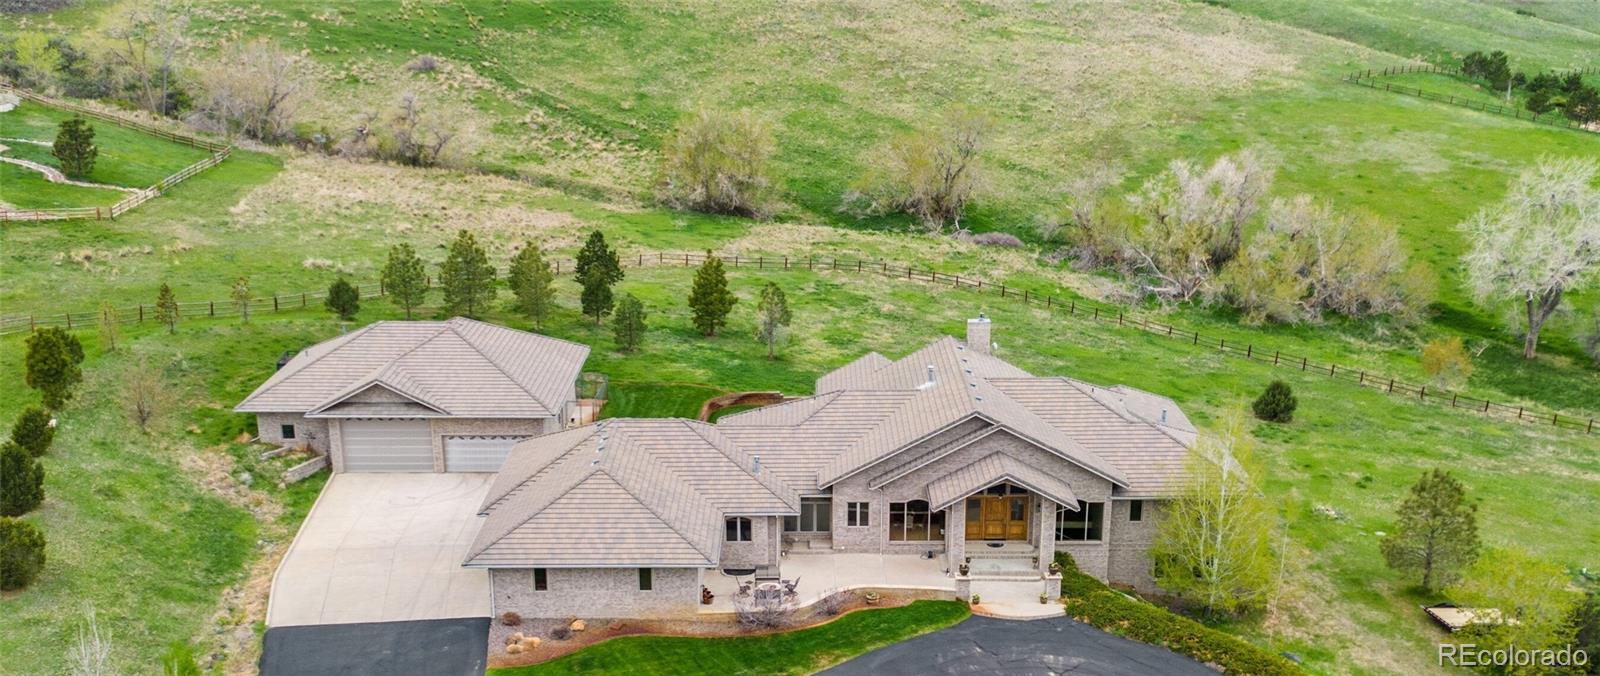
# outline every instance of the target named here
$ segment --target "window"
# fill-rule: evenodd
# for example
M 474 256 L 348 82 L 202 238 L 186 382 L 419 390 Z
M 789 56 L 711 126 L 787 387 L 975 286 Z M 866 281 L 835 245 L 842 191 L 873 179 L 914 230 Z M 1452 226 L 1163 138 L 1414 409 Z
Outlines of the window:
M 786 516 L 784 522 L 784 531 L 789 532 L 827 532 L 831 530 L 831 497 L 815 497 L 813 498 L 801 498 L 801 507 L 799 516 Z
M 639 589 L 642 591 L 651 591 L 653 586 L 652 573 L 652 568 L 638 568 L 639 580 Z
M 296 427 L 292 424 L 282 424 L 280 430 L 281 438 L 285 440 L 296 439 Z
M 533 568 L 534 584 L 535 591 L 548 591 L 548 585 L 547 570 L 544 568 Z
M 1134 500 L 1129 502 L 1129 521 L 1138 522 L 1142 520 L 1142 514 L 1143 500 Z
M 870 525 L 869 516 L 869 503 L 865 502 L 849 502 L 847 505 L 847 525 L 854 527 L 864 527 Z
M 735 517 L 726 519 L 725 524 L 726 530 L 725 541 L 732 542 L 748 542 L 752 540 L 752 532 L 751 534 L 752 523 L 750 519 L 745 517 Z
M 1101 541 L 1104 502 L 1087 503 L 1080 500 L 1076 512 L 1064 506 L 1058 506 L 1056 517 L 1056 540 L 1061 541 Z
M 944 539 L 945 521 L 944 511 L 931 511 L 927 501 L 916 500 L 902 503 L 889 503 L 889 540 L 894 541 L 940 541 Z

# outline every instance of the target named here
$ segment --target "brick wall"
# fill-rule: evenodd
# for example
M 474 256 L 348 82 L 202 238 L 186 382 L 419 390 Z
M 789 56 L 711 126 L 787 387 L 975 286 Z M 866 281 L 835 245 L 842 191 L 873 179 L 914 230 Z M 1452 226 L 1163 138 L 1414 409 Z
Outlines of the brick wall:
M 258 436 L 263 443 L 296 447 L 304 445 L 326 454 L 330 448 L 330 438 L 327 420 L 308 420 L 303 415 L 295 413 L 261 413 L 257 415 Z M 282 425 L 295 425 L 296 439 L 285 439 L 282 434 Z
M 652 574 L 652 591 L 640 591 L 638 568 L 548 568 L 547 573 L 548 591 L 535 591 L 533 569 L 490 569 L 494 616 L 509 610 L 530 618 L 678 618 L 693 617 L 699 609 L 702 570 L 692 568 L 654 568 Z

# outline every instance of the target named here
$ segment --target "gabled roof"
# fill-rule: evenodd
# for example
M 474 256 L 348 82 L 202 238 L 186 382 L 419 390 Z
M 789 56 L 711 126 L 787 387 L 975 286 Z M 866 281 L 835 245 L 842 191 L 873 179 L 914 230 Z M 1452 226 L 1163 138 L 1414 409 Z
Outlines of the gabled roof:
M 945 509 L 972 494 L 1002 482 L 1010 482 L 1036 493 L 1041 494 L 1062 505 L 1077 510 L 1077 497 L 1068 485 L 1035 467 L 1004 453 L 994 453 L 972 463 L 928 485 L 930 507 L 935 511 Z
M 539 565 L 600 565 L 707 566 L 716 565 L 722 520 L 729 515 L 788 515 L 798 513 L 800 497 L 750 455 L 708 423 L 679 419 L 624 419 L 607 421 L 525 441 L 515 446 L 484 500 L 483 511 L 488 515 L 468 555 L 467 566 L 520 567 Z
M 380 322 L 305 349 L 234 408 L 241 412 L 294 412 L 319 417 L 347 417 L 399 412 L 467 417 L 537 418 L 558 415 L 573 393 L 573 387 L 589 351 L 587 346 L 458 317 L 447 321 Z M 397 401 L 353 401 L 376 386 L 401 396 Z

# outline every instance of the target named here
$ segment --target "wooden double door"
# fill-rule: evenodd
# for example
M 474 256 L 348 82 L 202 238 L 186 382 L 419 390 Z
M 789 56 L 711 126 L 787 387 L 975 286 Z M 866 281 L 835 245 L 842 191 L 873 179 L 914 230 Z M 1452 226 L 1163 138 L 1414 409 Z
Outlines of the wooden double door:
M 1028 535 L 1029 495 L 1021 492 L 997 495 L 987 492 L 966 498 L 966 540 L 977 540 L 1027 541 Z

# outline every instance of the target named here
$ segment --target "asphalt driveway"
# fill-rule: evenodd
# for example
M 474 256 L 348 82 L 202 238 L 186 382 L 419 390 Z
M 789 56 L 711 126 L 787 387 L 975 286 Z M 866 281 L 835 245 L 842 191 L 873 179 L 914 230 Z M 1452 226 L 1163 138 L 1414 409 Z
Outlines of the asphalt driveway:
M 1191 659 L 1162 648 L 1118 637 L 1066 617 L 1027 621 L 1005 620 L 974 616 L 952 627 L 872 651 L 822 673 L 837 676 L 901 676 L 989 674 L 1038 675 L 1073 673 L 1100 676 L 1145 676 L 1149 674 L 1215 676 L 1216 672 Z
M 480 521 L 476 514 L 493 474 L 405 473 L 378 474 L 340 473 L 328 482 L 275 574 L 267 614 L 268 627 L 483 617 L 490 615 L 490 591 L 487 571 L 460 567 Z
M 305 676 L 326 674 L 388 676 L 481 676 L 485 671 L 489 618 L 481 618 L 307 626 L 271 627 L 265 633 L 260 671 L 263 676 Z

